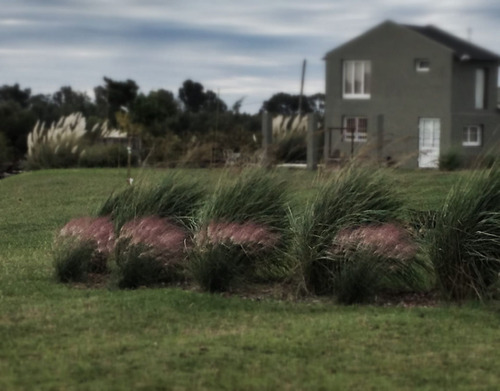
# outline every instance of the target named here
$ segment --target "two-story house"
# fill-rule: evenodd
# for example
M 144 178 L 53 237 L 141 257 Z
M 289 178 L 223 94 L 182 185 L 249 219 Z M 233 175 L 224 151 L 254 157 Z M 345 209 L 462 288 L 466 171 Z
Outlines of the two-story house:
M 325 161 L 337 157 L 348 157 L 362 150 L 380 161 L 396 161 L 407 167 L 437 167 L 439 155 L 454 149 L 470 161 L 482 155 L 494 153 L 500 142 L 500 111 L 497 105 L 499 56 L 493 53 L 432 26 L 418 26 L 398 24 L 391 21 L 386 21 L 326 54 Z

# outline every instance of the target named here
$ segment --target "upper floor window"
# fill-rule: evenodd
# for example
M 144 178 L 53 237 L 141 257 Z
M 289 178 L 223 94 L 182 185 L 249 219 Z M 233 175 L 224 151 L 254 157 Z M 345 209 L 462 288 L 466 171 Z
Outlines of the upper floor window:
M 466 126 L 463 131 L 462 145 L 465 146 L 481 146 L 482 140 L 482 126 L 480 125 L 469 125 L 471 126 Z
M 343 98 L 353 98 L 366 99 L 370 98 L 371 86 L 371 61 L 348 60 L 343 62 Z
M 348 142 L 367 142 L 367 117 L 344 117 L 343 124 L 343 141 Z
M 419 72 L 429 72 L 430 68 L 430 61 L 427 59 L 417 59 L 415 62 L 416 71 Z
M 486 107 L 487 77 L 487 70 L 483 68 L 477 68 L 475 74 L 475 109 L 485 109 Z

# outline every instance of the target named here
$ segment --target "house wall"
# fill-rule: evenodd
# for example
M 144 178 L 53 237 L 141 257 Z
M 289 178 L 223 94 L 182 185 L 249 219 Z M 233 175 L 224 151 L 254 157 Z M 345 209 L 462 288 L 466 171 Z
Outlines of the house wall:
M 411 30 L 391 22 L 386 22 L 355 39 L 327 54 L 326 58 L 326 108 L 325 129 L 342 126 L 342 117 L 347 116 L 366 116 L 368 120 L 368 143 L 355 143 L 355 150 L 372 150 L 373 154 L 384 159 L 388 156 L 407 167 L 418 167 L 418 123 L 420 117 L 437 118 L 441 119 L 441 150 L 449 149 L 451 142 L 451 111 L 452 55 L 451 51 Z M 371 99 L 343 99 L 342 94 L 342 60 L 370 60 L 372 65 Z M 351 147 L 350 143 L 341 141 L 340 130 L 334 130 L 326 134 L 327 152 L 331 155 L 337 150 L 342 156 L 349 156 Z M 415 59 L 428 59 L 430 63 L 430 72 L 416 72 Z M 377 119 L 383 115 L 383 135 L 377 135 Z M 381 148 L 377 149 L 377 138 L 383 141 Z
M 451 142 L 452 146 L 455 150 L 459 150 L 466 160 L 471 161 L 482 155 L 493 153 L 495 148 L 498 152 L 500 136 L 500 113 L 497 108 L 498 76 L 498 66 L 495 62 L 465 61 L 455 60 L 453 65 L 454 75 L 452 105 L 452 137 Z M 475 109 L 475 73 L 478 68 L 487 69 L 487 82 L 486 105 L 485 109 Z M 462 139 L 463 129 L 470 125 L 482 125 L 483 129 L 482 142 L 481 146 L 462 146 Z

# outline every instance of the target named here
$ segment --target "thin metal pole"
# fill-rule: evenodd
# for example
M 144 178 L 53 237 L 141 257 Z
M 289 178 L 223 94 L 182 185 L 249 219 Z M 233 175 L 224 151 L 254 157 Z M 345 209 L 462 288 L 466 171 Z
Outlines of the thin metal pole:
M 302 107 L 303 93 L 305 77 L 306 63 L 306 59 L 303 60 L 302 70 L 301 81 L 301 85 L 299 99 L 299 105 L 298 112 L 299 118 L 302 114 Z

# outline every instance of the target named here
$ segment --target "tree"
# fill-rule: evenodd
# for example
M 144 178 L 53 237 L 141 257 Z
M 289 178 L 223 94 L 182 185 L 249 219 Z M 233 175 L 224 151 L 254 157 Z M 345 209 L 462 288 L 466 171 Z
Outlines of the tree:
M 125 81 L 116 81 L 110 78 L 104 77 L 105 85 L 96 87 L 94 89 L 98 114 L 105 118 L 107 118 L 113 126 L 116 126 L 116 118 L 115 113 L 119 111 L 122 106 L 129 108 L 131 107 L 137 96 L 139 88 L 135 81 L 129 79 Z
M 227 111 L 227 106 L 213 91 L 209 90 L 205 93 L 205 101 L 202 107 L 204 111 L 211 112 L 217 112 L 222 113 Z
M 39 121 L 48 124 L 58 120 L 62 116 L 61 111 L 59 106 L 53 102 L 51 95 L 38 94 L 30 97 L 29 102 L 29 109 Z
M 244 96 L 233 103 L 231 110 L 233 113 L 237 115 L 240 114 L 241 107 L 245 98 Z
M 263 103 L 261 110 L 270 112 L 275 114 L 290 115 L 298 114 L 299 108 L 300 95 L 293 95 L 286 93 L 281 92 L 275 94 L 268 100 Z M 302 114 L 313 112 L 306 97 L 303 97 L 302 102 Z
M 9 144 L 13 147 L 13 154 L 14 159 L 21 159 L 27 149 L 27 136 L 34 126 L 37 120 L 35 114 L 27 108 L 23 108 L 18 102 L 11 100 L 8 101 L 0 102 L 0 131 L 4 134 L 7 139 Z
M 58 107 L 60 112 L 60 116 L 66 116 L 76 112 L 80 112 L 86 117 L 87 117 L 95 113 L 95 106 L 92 102 L 90 98 L 86 93 L 82 92 L 75 91 L 69 86 L 63 86 L 57 91 L 52 95 L 52 100 L 54 104 Z
M 0 132 L 3 133 L 6 145 L 12 146 L 12 154 L 14 159 L 20 159 L 27 150 L 27 144 L 26 137 L 33 127 L 37 119 L 35 115 L 30 109 L 31 88 L 21 89 L 18 83 L 11 86 L 7 85 L 0 87 Z
M 23 90 L 20 88 L 19 84 L 15 84 L 11 86 L 7 85 L 0 87 L 0 102 L 13 101 L 20 105 L 21 108 L 27 108 L 29 104 L 29 100 L 31 95 L 31 89 L 28 88 Z
M 146 129 L 147 132 L 154 136 L 160 136 L 165 134 L 171 122 L 173 122 L 178 113 L 178 103 L 175 99 L 174 95 L 169 91 L 162 89 L 152 91 L 147 95 L 139 94 L 132 108 L 132 117 L 134 122 L 142 124 Z
M 133 116 L 135 121 L 148 126 L 154 123 L 164 121 L 168 118 L 175 116 L 178 111 L 178 105 L 173 94 L 169 91 L 162 89 L 152 91 L 147 95 L 139 94 L 132 108 Z
M 325 105 L 325 94 L 321 93 L 317 93 L 307 97 L 307 98 L 309 105 L 314 113 L 316 113 L 322 118 L 324 117 Z
M 183 84 L 178 93 L 179 94 L 179 98 L 183 103 L 187 112 L 188 111 L 195 113 L 199 112 L 205 103 L 207 97 L 204 91 L 203 85 L 197 82 L 193 82 L 192 80 L 186 80 Z

